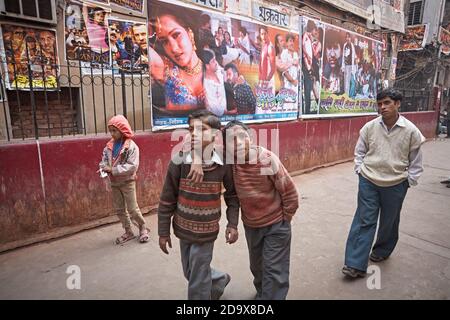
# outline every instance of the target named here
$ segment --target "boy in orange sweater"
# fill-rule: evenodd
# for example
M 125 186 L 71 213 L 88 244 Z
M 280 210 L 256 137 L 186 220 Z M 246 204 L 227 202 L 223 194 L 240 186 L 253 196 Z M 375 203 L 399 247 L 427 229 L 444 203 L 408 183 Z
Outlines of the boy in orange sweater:
M 242 216 L 249 253 L 251 271 L 254 277 L 254 284 L 257 292 L 256 299 L 267 300 L 282 300 L 286 299 L 289 287 L 291 228 L 290 222 L 298 207 L 298 194 L 294 183 L 286 169 L 276 155 L 270 151 L 260 146 L 252 145 L 248 127 L 240 121 L 231 121 L 225 126 L 223 133 L 226 150 L 226 164 L 233 164 L 233 175 L 236 192 L 240 202 Z M 202 176 L 201 168 L 194 164 L 189 176 L 195 181 L 201 180 Z

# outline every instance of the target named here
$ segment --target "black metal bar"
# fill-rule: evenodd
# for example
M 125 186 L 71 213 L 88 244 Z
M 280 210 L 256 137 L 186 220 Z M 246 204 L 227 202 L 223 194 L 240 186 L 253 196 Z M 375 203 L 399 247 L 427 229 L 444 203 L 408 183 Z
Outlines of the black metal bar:
M 22 140 L 24 140 L 25 139 L 23 126 L 23 122 L 21 112 L 21 103 L 19 91 L 17 84 L 17 76 L 15 59 L 12 63 L 13 67 L 13 72 L 14 78 L 13 76 L 13 81 L 15 84 L 16 93 L 17 101 L 17 105 L 18 109 L 20 126 L 22 135 Z
M 42 59 L 42 52 L 41 55 L 41 65 L 43 78 L 44 90 L 44 94 L 45 108 L 47 119 L 47 125 L 49 139 L 51 137 L 50 122 L 49 118 L 48 101 L 46 85 L 46 79 L 44 63 Z
M 60 78 L 56 77 L 57 87 L 57 91 L 58 103 L 61 104 L 61 88 L 60 84 L 59 79 Z M 55 44 L 54 49 L 54 56 L 57 57 L 56 46 Z M 57 72 L 56 73 L 57 75 Z
M 30 99 L 30 101 L 32 109 L 33 118 L 33 122 L 35 133 L 35 139 L 37 140 L 39 139 L 39 135 L 37 122 L 36 113 L 36 108 L 34 92 L 33 87 L 33 77 L 32 73 L 30 60 L 28 47 L 28 43 L 25 39 L 25 44 L 27 63 L 29 81 Z
M 78 64 L 80 76 L 80 86 L 81 104 L 83 116 L 83 130 L 85 136 L 86 134 L 86 118 L 84 106 L 84 101 L 83 82 L 83 76 L 81 64 L 81 60 L 78 60 Z
M 56 77 L 58 102 L 61 106 L 61 89 L 60 82 L 58 77 Z M 59 112 L 60 120 L 61 133 L 61 137 L 65 136 L 64 135 L 63 127 L 62 122 L 62 116 L 61 112 Z M 55 47 L 54 45 L 54 56 L 57 57 L 56 45 Z M 55 68 L 57 68 L 56 63 L 55 64 Z M 56 73 L 57 75 L 57 72 Z
M 69 62 L 67 63 L 68 79 L 69 90 L 70 108 L 72 112 L 74 111 L 72 92 L 71 81 L 71 79 L 70 64 Z M 74 137 L 75 135 L 75 131 L 73 127 L 73 114 L 71 116 L 71 124 L 73 132 Z
M 101 81 L 102 85 L 103 101 L 104 120 L 104 123 L 105 133 L 108 133 L 107 123 L 106 106 L 105 84 L 104 72 L 103 67 L 103 57 L 102 55 L 103 53 L 101 48 L 100 60 L 101 62 Z
M 112 69 L 112 75 L 111 73 L 112 83 L 113 98 L 114 114 L 115 115 L 117 114 L 116 105 L 116 101 L 115 84 L 115 80 L 114 69 Z
M 134 64 L 133 61 L 133 57 L 132 55 L 131 62 L 131 79 L 132 97 L 132 101 L 133 119 L 133 130 L 136 131 L 136 124 L 135 107 L 135 100 L 134 83 L 134 75 L 133 68 Z
M 120 69 L 121 76 L 122 94 L 123 112 L 124 117 L 127 118 L 127 109 L 126 94 L 125 81 L 125 77 L 124 73 L 122 69 Z
M 140 76 L 141 98 L 141 104 L 142 122 L 142 131 L 145 131 L 145 127 L 144 110 L 144 102 L 143 91 L 144 89 L 142 71 L 141 69 Z
M 94 84 L 94 79 L 93 72 L 92 61 L 90 65 L 91 79 L 92 96 L 93 104 L 94 122 L 95 134 L 97 134 L 97 126 L 96 119 L 97 121 L 96 114 L 95 95 Z
M 5 98 L 6 100 L 6 91 L 4 87 L 3 74 L 1 74 L 0 77 L 0 86 L 1 94 L 0 92 L 2 99 L 3 109 L 5 121 L 7 136 L 7 141 L 10 141 L 10 137 L 8 121 L 6 109 Z

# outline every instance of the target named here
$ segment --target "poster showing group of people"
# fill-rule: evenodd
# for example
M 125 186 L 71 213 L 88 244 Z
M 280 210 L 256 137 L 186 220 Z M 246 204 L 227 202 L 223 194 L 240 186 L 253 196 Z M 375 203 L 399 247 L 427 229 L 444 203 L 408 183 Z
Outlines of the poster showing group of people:
M 314 115 L 362 113 L 371 113 L 376 112 L 376 94 L 381 80 L 382 42 L 322 22 L 305 16 L 302 20 L 302 51 L 303 97 L 301 115 Z
M 110 14 L 110 10 L 95 3 L 91 3 L 83 1 L 71 0 L 66 3 L 65 18 L 65 47 L 67 60 L 75 60 L 89 63 L 94 67 L 102 67 L 110 64 L 110 52 L 108 36 L 107 20 Z
M 138 72 L 143 74 L 148 72 L 147 33 L 147 27 L 145 23 L 108 18 L 109 38 L 113 71 L 120 70 L 124 71 L 125 73 Z
M 405 33 L 402 37 L 400 42 L 399 51 L 422 50 L 426 43 L 426 39 L 428 31 L 428 24 L 423 24 L 419 25 L 410 26 L 406 28 Z
M 186 126 L 189 113 L 199 109 L 207 109 L 217 115 L 224 122 L 236 119 L 246 122 L 256 122 L 294 119 L 298 118 L 300 61 L 299 56 L 299 34 L 288 30 L 264 25 L 259 23 L 238 19 L 212 11 L 203 11 L 202 8 L 155 0 L 150 0 L 148 4 L 149 46 L 153 124 L 154 130 Z
M 444 28 L 445 27 L 440 27 L 439 40 L 440 45 L 441 43 L 441 52 L 446 55 L 449 55 L 450 53 L 450 24 L 449 24 Z
M 65 40 L 66 60 L 71 61 L 78 61 L 82 62 L 84 72 L 88 73 L 94 70 L 103 72 L 111 68 L 115 75 L 122 71 L 126 73 L 148 73 L 147 34 L 146 24 L 142 22 L 124 20 L 112 17 L 110 8 L 104 6 L 110 2 L 134 4 L 139 2 L 142 6 L 142 1 L 122 1 L 104 0 L 103 6 L 97 2 L 92 2 L 73 0 L 69 0 L 66 6 L 65 15 Z
M 58 74 L 58 60 L 56 38 L 56 34 L 55 30 L 2 23 L 1 28 L 2 46 L 4 54 L 2 58 L 4 62 L 4 67 L 8 74 L 5 80 L 6 87 L 10 89 L 29 90 L 29 89 L 40 90 L 55 90 L 58 86 L 57 82 Z

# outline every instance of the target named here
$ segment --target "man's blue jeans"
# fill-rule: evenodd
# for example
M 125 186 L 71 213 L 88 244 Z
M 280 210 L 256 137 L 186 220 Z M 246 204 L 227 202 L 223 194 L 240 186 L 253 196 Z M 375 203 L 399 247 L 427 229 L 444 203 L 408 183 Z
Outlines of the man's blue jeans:
M 375 235 L 377 225 L 378 217 L 380 217 L 379 228 L 376 242 L 372 251 L 376 256 L 383 257 L 387 257 L 393 252 L 398 240 L 400 213 L 403 201 L 406 195 L 409 185 L 407 180 L 397 185 L 389 187 L 380 187 L 374 184 L 360 174 L 359 179 L 358 204 L 357 208 L 346 244 L 345 261 L 346 266 L 363 271 L 367 270 L 370 251 Z

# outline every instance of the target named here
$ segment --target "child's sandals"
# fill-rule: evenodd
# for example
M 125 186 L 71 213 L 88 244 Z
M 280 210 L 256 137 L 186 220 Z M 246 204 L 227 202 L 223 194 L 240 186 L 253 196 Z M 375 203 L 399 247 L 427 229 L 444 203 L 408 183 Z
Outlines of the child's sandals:
M 127 233 L 127 232 L 120 236 L 121 237 L 116 238 L 116 243 L 117 245 L 122 244 L 135 238 L 137 237 L 133 234 L 132 234 Z
M 145 228 L 144 231 L 140 232 L 139 241 L 141 243 L 145 243 L 149 241 L 149 234 L 148 234 L 150 230 L 147 228 Z

